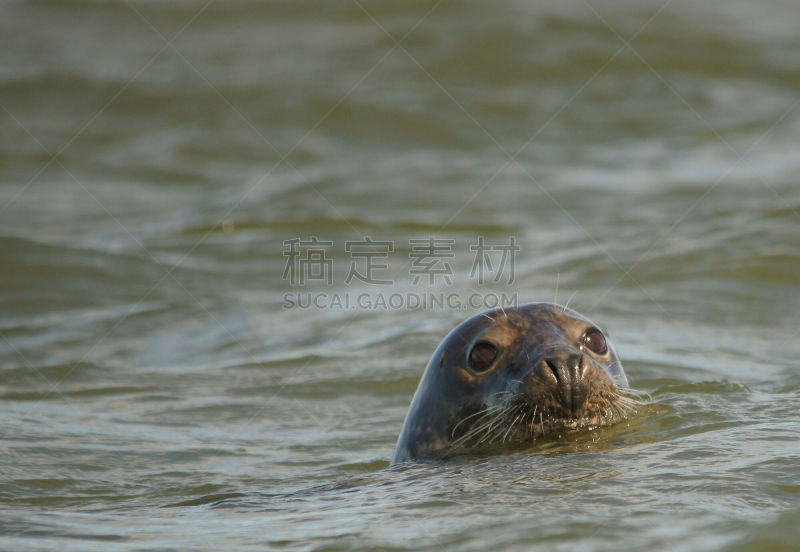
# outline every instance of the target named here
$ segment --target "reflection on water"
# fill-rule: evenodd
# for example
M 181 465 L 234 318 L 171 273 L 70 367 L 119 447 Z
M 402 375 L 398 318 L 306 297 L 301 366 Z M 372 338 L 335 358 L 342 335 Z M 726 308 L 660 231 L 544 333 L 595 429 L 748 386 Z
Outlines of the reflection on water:
M 800 274 L 798 157 L 800 45 L 793 2 L 698 4 L 682 2 L 340 2 L 108 2 L 35 0 L 0 6 L 0 117 L 0 402 L 4 419 L 0 452 L 1 539 L 5 549 L 214 548 L 423 548 L 762 549 L 790 544 L 798 508 L 797 331 Z M 347 296 L 515 294 L 520 302 L 559 299 L 602 324 L 612 334 L 633 386 L 652 394 L 653 401 L 625 424 L 503 455 L 386 468 L 417 380 L 441 337 L 476 309 L 466 305 L 282 308 L 286 293 Z M 331 283 L 286 281 L 285 241 L 330 240 Z M 469 278 L 480 237 L 488 244 L 519 243 L 513 281 Z M 394 244 L 379 262 L 387 287 L 347 278 L 351 259 L 344 244 L 368 237 Z M 453 239 L 450 279 L 414 282 L 413 241 Z

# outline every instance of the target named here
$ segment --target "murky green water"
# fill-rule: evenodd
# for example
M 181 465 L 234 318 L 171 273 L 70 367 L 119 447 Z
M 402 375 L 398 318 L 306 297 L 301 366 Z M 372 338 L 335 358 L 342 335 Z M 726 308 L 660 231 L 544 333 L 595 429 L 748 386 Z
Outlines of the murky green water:
M 796 2 L 580 2 L 222 1 L 10 1 L 0 6 L 0 413 L 0 548 L 5 550 L 288 549 L 786 550 L 796 547 L 800 522 L 800 386 L 797 312 L 800 308 L 800 43 Z M 628 423 L 509 454 L 387 468 L 411 395 L 432 351 L 448 330 L 476 310 L 466 305 L 384 308 L 285 307 L 286 297 L 377 297 L 377 293 L 457 297 L 515 294 L 520 302 L 557 297 L 611 331 L 632 385 L 653 397 Z M 284 280 L 286 239 L 330 241 L 331 282 Z M 344 244 L 366 237 L 392 242 L 383 287 L 347 278 L 351 259 Z M 518 243 L 514 283 L 469 278 L 478 237 L 491 244 Z M 413 282 L 413 239 L 452 239 L 451 281 Z

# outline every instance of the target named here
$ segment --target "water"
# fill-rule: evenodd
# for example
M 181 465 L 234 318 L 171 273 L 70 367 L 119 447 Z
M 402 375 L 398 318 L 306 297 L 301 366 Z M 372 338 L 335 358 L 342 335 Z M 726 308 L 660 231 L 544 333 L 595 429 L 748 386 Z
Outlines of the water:
M 286 2 L 11 1 L 0 6 L 0 180 L 0 409 L 0 548 L 7 550 L 305 549 L 786 550 L 796 547 L 800 517 L 799 283 L 800 51 L 795 2 L 579 2 Z M 409 402 L 429 355 L 448 330 L 476 310 L 463 305 L 428 308 L 282 308 L 287 292 L 355 296 L 362 293 L 517 294 L 519 301 L 553 300 L 557 296 L 610 331 L 633 386 L 653 396 L 635 417 L 613 428 L 541 443 L 532 450 L 439 463 L 387 467 Z M 284 239 L 332 240 L 333 282 L 293 286 L 284 279 Z M 350 281 L 344 242 L 365 237 L 393 242 L 386 289 Z M 453 282 L 412 283 L 409 239 L 453 239 Z M 477 284 L 468 277 L 478 236 L 493 244 L 518 240 L 515 280 Z

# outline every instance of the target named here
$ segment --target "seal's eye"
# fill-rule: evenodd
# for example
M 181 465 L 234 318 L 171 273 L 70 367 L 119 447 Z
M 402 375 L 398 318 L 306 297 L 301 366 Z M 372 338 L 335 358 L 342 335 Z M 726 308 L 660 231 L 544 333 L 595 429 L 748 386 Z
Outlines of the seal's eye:
M 472 349 L 469 356 L 469 360 L 470 368 L 476 372 L 483 372 L 489 369 L 497 356 L 497 349 L 491 344 L 487 342 L 478 342 Z
M 585 333 L 582 340 L 583 345 L 592 352 L 599 355 L 604 355 L 608 352 L 608 348 L 606 340 L 601 331 L 596 328 L 592 328 Z

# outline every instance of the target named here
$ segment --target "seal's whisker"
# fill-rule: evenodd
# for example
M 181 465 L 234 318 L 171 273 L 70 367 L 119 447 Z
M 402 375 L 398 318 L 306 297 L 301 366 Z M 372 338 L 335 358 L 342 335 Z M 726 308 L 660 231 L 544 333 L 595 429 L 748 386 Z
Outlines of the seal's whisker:
M 504 424 L 509 417 L 509 413 L 513 413 L 517 407 L 510 405 L 506 405 L 500 408 L 497 408 L 478 420 L 475 425 L 464 435 L 452 443 L 455 446 L 459 446 L 468 442 L 478 436 L 475 446 L 496 440 L 499 436 L 500 431 L 504 429 Z M 496 432 L 495 430 L 501 430 Z
M 483 415 L 487 414 L 491 407 L 486 409 L 481 410 L 463 418 L 452 428 L 451 434 L 451 438 L 455 438 L 455 432 L 462 424 L 476 416 Z
M 569 307 L 569 305 L 570 303 L 577 293 L 577 290 L 575 290 L 564 305 L 563 312 L 567 313 L 566 312 Z
M 519 419 L 524 415 L 522 414 L 518 414 L 517 416 L 511 423 L 503 436 L 502 442 L 505 443 L 507 437 L 516 424 Z
M 620 419 L 628 418 L 636 409 L 639 404 L 637 403 L 617 403 L 616 405 L 618 409 Z
M 514 406 L 509 405 L 496 415 L 493 421 L 495 422 L 487 432 L 495 431 L 494 430 L 497 426 L 498 428 L 498 424 L 504 422 L 507 418 L 509 414 L 515 410 Z
M 642 401 L 632 396 L 628 396 L 621 394 L 616 397 L 616 401 L 625 404 L 638 405 L 642 404 Z
M 615 416 L 620 418 L 624 417 L 624 411 L 621 407 L 620 404 L 612 402 L 607 406 L 610 411 L 612 419 Z
M 555 314 L 558 304 L 558 296 L 559 286 L 560 276 L 560 272 L 557 272 L 556 282 L 554 295 L 553 306 L 553 311 Z
M 478 419 L 474 426 L 459 438 L 454 441 L 453 444 L 462 444 L 468 441 L 476 435 L 485 432 L 490 432 L 493 426 L 499 419 L 502 420 L 504 412 L 508 410 L 508 407 L 494 407 L 480 412 L 485 415 Z M 500 414 L 495 413 L 499 410 Z
M 484 418 L 491 416 L 497 411 L 506 408 L 504 405 L 491 405 L 470 415 L 465 417 L 458 422 L 453 428 L 451 432 L 451 437 L 455 437 L 455 432 L 458 427 L 465 422 L 477 416 L 482 416 L 478 420 L 473 423 L 478 424 L 483 422 Z
M 618 397 L 612 404 L 612 406 L 617 407 L 621 418 L 627 417 L 631 413 L 637 409 L 642 403 L 639 401 L 625 397 Z
M 453 441 L 452 446 L 456 448 L 466 445 L 472 441 L 477 440 L 477 442 L 481 442 L 484 438 L 486 432 L 491 425 L 494 420 L 493 420 L 475 428 L 458 439 Z
M 504 306 L 501 304 L 500 303 L 499 307 L 505 318 L 508 318 L 508 315 L 505 310 Z
M 491 427 L 487 432 L 484 441 L 489 443 L 494 442 L 498 438 L 500 433 L 503 429 L 503 422 L 505 422 L 505 416 L 496 418 L 496 424 Z
M 622 413 L 626 415 L 631 413 L 635 411 L 642 403 L 641 402 L 621 397 L 612 403 L 621 409 Z
M 538 405 L 535 405 L 530 417 L 532 419 L 526 424 L 529 430 L 530 436 L 533 440 L 535 437 L 535 419 L 538 407 Z
M 653 400 L 652 396 L 648 392 L 627 387 L 617 387 L 617 393 L 621 396 L 632 399 L 641 401 L 646 398 L 648 401 L 652 402 Z

